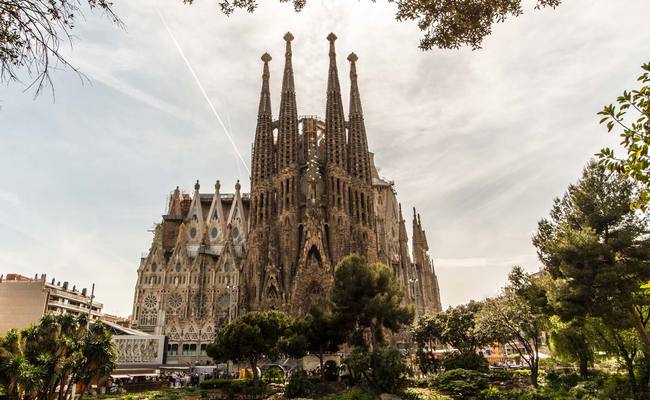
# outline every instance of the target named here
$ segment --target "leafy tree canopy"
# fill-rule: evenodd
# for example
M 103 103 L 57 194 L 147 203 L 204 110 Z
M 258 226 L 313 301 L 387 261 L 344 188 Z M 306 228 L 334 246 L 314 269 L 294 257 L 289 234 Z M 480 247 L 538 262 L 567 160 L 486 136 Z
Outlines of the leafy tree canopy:
M 263 312 L 250 312 L 239 317 L 228 324 L 219 332 L 215 342 L 208 347 L 207 354 L 217 361 L 230 361 L 245 360 L 251 364 L 255 382 L 259 382 L 257 363 L 263 357 L 274 359 L 278 357 L 280 352 L 279 344 L 281 339 L 285 334 L 289 326 L 290 320 L 284 313 L 276 311 L 267 311 Z
M 476 319 L 477 330 L 483 331 L 485 335 L 492 335 L 495 341 L 508 344 L 519 353 L 523 361 L 527 363 L 531 370 L 531 383 L 536 387 L 539 367 L 539 349 L 542 343 L 542 334 L 548 325 L 547 309 L 541 300 L 539 292 L 541 285 L 539 281 L 540 277 L 525 275 L 520 267 L 515 267 L 509 277 L 509 284 L 504 290 L 501 296 L 487 300 Z
M 375 345 L 384 341 L 384 329 L 394 332 L 399 331 L 402 327 L 411 323 L 414 315 L 413 307 L 406 307 L 401 305 L 403 294 L 391 271 L 387 266 L 380 264 L 368 264 L 363 257 L 353 254 L 342 259 L 336 267 L 334 283 L 332 290 L 332 300 L 335 314 L 343 331 L 348 333 L 349 343 L 362 346 Z
M 566 194 L 560 199 L 556 199 L 548 219 L 541 220 L 533 240 L 540 258 L 553 279 L 553 285 L 548 296 L 557 314 L 565 321 L 590 317 L 600 318 L 606 323 L 617 329 L 636 327 L 642 340 L 650 345 L 650 340 L 645 329 L 646 319 L 641 307 L 648 303 L 648 297 L 640 287 L 650 279 L 650 244 L 646 215 L 629 207 L 635 188 L 632 182 L 623 176 L 608 171 L 592 161 L 584 170 L 581 179 L 575 184 L 570 186 Z
M 618 172 L 631 178 L 640 183 L 642 189 L 633 200 L 633 205 L 638 208 L 645 208 L 650 201 L 650 158 L 648 154 L 648 148 L 650 144 L 650 62 L 642 65 L 643 74 L 637 78 L 641 86 L 637 89 L 623 92 L 616 100 L 617 105 L 611 104 L 604 107 L 598 114 L 602 116 L 600 123 L 606 124 L 608 132 L 617 131 L 621 141 L 620 143 L 626 153 L 625 157 L 621 158 L 617 157 L 611 148 L 604 148 L 597 155 L 602 165 L 606 166 L 609 170 Z
M 475 49 L 480 48 L 484 38 L 492 33 L 493 24 L 505 21 L 507 18 L 520 16 L 523 12 L 522 0 L 387 0 L 397 5 L 396 20 L 401 21 L 414 21 L 424 34 L 420 42 L 419 47 L 424 50 L 430 50 L 435 47 L 445 49 L 456 49 L 467 45 Z M 258 5 L 258 0 L 219 0 L 219 9 L 228 16 L 238 9 L 243 9 L 249 12 L 254 12 Z M 562 0 L 536 0 L 535 9 L 549 7 L 554 8 L 560 4 Z M 291 2 L 298 13 L 306 6 L 307 0 L 279 0 L 283 3 Z M 183 0 L 184 3 L 192 4 L 195 0 Z
M 38 324 L 21 331 L 12 330 L 0 339 L 0 385 L 4 386 L 8 396 L 13 399 L 51 399 L 58 387 L 61 389 L 58 395 L 59 400 L 70 398 L 73 383 L 81 383 L 82 393 L 89 385 L 107 377 L 116 366 L 117 354 L 114 348 L 108 328 L 102 322 L 93 322 L 89 324 L 86 315 L 75 317 L 69 314 L 61 315 L 45 315 Z

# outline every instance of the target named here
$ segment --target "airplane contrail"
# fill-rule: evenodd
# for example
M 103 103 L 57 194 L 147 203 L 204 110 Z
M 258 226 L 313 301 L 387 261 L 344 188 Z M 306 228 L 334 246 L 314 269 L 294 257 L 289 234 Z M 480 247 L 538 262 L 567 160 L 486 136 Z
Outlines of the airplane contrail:
M 212 103 L 199 79 L 193 69 L 189 61 L 185 55 L 181 47 L 174 36 L 164 17 L 161 12 L 157 10 L 158 15 L 161 20 L 179 53 L 188 68 L 205 99 L 222 128 L 224 133 L 230 142 L 235 152 L 249 175 L 251 173 L 249 168 L 237 147 L 232 137 Z

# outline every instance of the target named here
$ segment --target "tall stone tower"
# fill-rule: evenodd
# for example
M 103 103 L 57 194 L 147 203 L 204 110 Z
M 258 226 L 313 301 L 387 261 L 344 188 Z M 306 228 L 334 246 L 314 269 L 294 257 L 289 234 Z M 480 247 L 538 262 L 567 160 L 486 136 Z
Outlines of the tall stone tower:
M 216 182 L 213 193 L 201 193 L 199 181 L 195 182 L 193 194 L 182 193 L 178 188 L 171 193 L 168 208 L 156 230 L 149 254 L 141 259 L 134 299 L 133 324 L 140 329 L 168 336 L 167 362 L 181 364 L 210 362 L 204 351 L 220 328 L 238 315 L 250 311 L 276 309 L 296 315 L 306 312 L 311 305 L 325 302 L 333 282 L 335 265 L 346 255 L 357 252 L 371 262 L 381 262 L 391 267 L 405 294 L 404 303 L 417 305 L 418 314 L 439 312 L 441 308 L 438 284 L 428 250 L 428 243 L 418 215 L 414 216 L 412 243 L 410 251 L 405 222 L 393 182 L 380 178 L 369 150 L 357 73 L 358 55 L 349 54 L 350 101 L 346 120 L 339 79 L 334 34 L 328 34 L 329 52 L 325 119 L 298 116 L 292 56 L 292 33 L 284 35 L 285 56 L 278 118 L 274 120 L 270 89 L 270 54 L 262 54 L 262 79 L 252 154 L 251 193 L 241 193 L 241 185 L 237 182 L 234 193 L 222 193 L 220 181 Z

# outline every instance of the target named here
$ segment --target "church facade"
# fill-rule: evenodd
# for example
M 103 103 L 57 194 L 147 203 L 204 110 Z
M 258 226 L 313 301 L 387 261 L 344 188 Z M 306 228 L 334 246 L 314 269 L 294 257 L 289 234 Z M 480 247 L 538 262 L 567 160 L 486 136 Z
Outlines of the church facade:
M 149 253 L 141 259 L 135 292 L 132 322 L 140 330 L 168 336 L 167 363 L 172 364 L 209 363 L 205 350 L 220 328 L 238 315 L 250 311 L 274 309 L 297 315 L 306 312 L 312 304 L 324 303 L 332 284 L 336 263 L 350 253 L 360 254 L 370 262 L 381 262 L 391 267 L 405 294 L 404 303 L 415 304 L 417 315 L 437 313 L 441 308 L 439 288 L 419 214 L 413 209 L 411 248 L 408 242 L 406 223 L 392 183 L 379 176 L 368 145 L 356 70 L 357 56 L 353 53 L 346 57 L 350 64 L 350 103 L 346 119 L 342 102 L 335 48 L 336 35 L 329 34 L 329 64 L 325 118 L 298 116 L 292 63 L 291 34 L 287 32 L 284 70 L 278 119 L 274 118 L 271 105 L 269 64 L 272 58 L 266 52 L 262 57 L 263 65 L 262 84 L 252 156 L 251 191 L 243 194 L 238 181 L 234 193 L 224 193 L 218 180 L 210 193 L 201 192 L 198 180 L 191 195 L 175 189 L 171 194 L 166 212 L 157 226 Z

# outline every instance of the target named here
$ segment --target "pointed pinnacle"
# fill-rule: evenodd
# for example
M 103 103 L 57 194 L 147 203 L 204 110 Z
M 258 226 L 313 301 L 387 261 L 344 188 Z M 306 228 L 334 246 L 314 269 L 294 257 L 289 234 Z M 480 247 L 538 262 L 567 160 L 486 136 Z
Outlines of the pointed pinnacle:
M 219 192 L 221 185 L 219 180 L 217 180 L 215 184 L 215 189 L 218 193 Z
M 348 55 L 347 60 L 351 62 L 351 63 L 355 63 L 358 59 L 358 56 L 353 52 Z
M 266 63 L 267 63 L 272 60 L 272 58 L 269 54 L 265 52 L 261 57 L 261 60 Z
M 332 32 L 327 36 L 327 40 L 331 42 L 334 42 L 337 38 L 337 36 Z
M 291 42 L 294 38 L 294 36 L 290 33 L 292 32 L 287 32 L 283 37 L 284 40 L 288 42 Z

